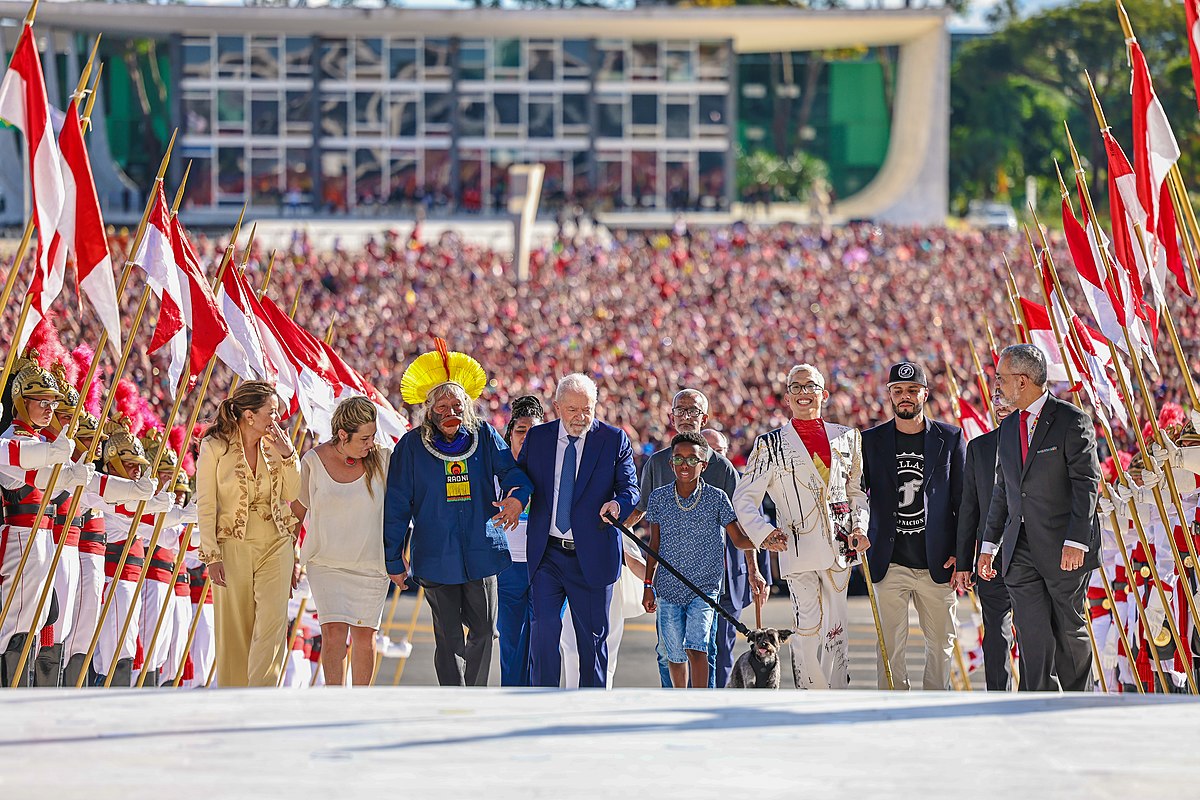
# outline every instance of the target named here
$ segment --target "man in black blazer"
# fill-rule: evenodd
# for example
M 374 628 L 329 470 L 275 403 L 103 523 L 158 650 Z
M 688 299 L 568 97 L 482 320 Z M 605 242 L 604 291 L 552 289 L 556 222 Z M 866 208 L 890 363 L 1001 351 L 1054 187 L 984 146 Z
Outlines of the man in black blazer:
M 927 418 L 922 411 L 929 394 L 925 371 L 917 364 L 903 361 L 890 368 L 888 388 L 894 419 L 863 432 L 863 480 L 870 506 L 868 558 L 879 608 L 880 622 L 896 689 L 909 689 L 906 656 L 910 602 L 915 605 L 925 639 L 924 689 L 949 690 L 951 658 L 955 639 L 956 594 L 951 582 L 956 563 L 957 517 L 962 490 L 965 444 L 961 429 Z M 881 652 L 877 652 L 879 689 L 888 688 Z
M 997 391 L 1022 413 L 1014 413 L 1000 425 L 996 482 L 978 563 L 978 575 L 986 581 L 995 577 L 994 554 L 1000 550 L 1006 584 L 1012 599 L 1017 638 L 1022 657 L 1022 685 L 1026 689 L 1084 691 L 1090 687 L 1093 658 L 1086 627 L 1085 594 L 1090 572 L 1099 565 L 1100 538 L 1096 511 L 1100 473 L 1094 427 L 1089 415 L 1046 392 L 1047 371 L 1045 354 L 1035 346 L 1024 344 L 1007 347 L 1002 353 L 996 375 Z
M 957 571 L 954 579 L 956 589 L 968 590 L 972 583 L 972 569 L 976 561 L 978 545 L 983 536 L 994 489 L 999 427 L 971 440 L 967 445 L 962 497 L 958 515 Z M 975 585 L 983 617 L 983 655 L 986 686 L 989 691 L 1005 691 L 1011 689 L 1013 679 L 1010 656 L 1012 644 L 1012 603 L 1003 579 L 1000 575 L 988 581 L 982 581 Z M 995 391 L 992 405 L 998 420 L 1002 422 L 1014 409 Z M 992 567 L 1000 570 L 1001 564 L 994 562 Z

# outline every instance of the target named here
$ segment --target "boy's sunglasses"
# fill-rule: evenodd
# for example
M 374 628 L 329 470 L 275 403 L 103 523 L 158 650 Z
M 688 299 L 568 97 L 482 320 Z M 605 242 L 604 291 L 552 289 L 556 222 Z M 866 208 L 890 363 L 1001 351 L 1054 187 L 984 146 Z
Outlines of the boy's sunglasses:
M 671 464 L 675 466 L 680 466 L 685 465 L 693 467 L 705 462 L 701 459 L 693 456 L 689 457 L 673 456 L 671 459 Z

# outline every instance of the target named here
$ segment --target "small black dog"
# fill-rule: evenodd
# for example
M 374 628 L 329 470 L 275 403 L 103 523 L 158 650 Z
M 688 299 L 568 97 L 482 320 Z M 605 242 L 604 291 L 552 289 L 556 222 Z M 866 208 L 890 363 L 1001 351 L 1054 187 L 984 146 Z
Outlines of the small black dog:
M 771 628 L 751 630 L 747 637 L 750 647 L 749 651 L 741 655 L 735 663 L 729 684 L 730 688 L 757 688 L 778 689 L 780 685 L 780 664 L 778 654 L 779 648 L 792 634 L 791 630 L 779 630 Z

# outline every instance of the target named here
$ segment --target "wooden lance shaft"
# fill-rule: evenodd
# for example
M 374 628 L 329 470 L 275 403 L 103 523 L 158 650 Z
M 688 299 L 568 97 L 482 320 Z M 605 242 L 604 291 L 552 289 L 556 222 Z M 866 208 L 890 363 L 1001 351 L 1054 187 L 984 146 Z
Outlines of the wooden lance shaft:
M 211 591 L 211 577 L 206 577 L 200 596 L 200 600 L 190 626 L 183 651 L 184 655 L 173 681 L 172 686 L 178 688 L 182 682 L 186 665 L 186 659 L 190 654 L 205 605 L 205 600 Z
M 149 653 L 153 652 L 160 634 L 163 623 L 174 600 L 174 587 L 183 567 L 187 550 L 187 544 L 190 539 L 194 524 L 188 523 L 181 534 L 177 554 L 169 583 L 169 589 L 159 610 L 153 632 L 148 644 L 144 648 L 144 652 Z M 149 673 L 148 662 L 140 672 L 136 684 L 136 688 L 142 688 Z M 165 440 L 162 446 L 167 446 Z
M 879 645 L 881 657 L 889 690 L 895 690 L 895 685 L 889 657 L 884 639 L 876 596 L 868 562 L 865 554 L 860 554 L 858 560 L 864 579 L 867 588 Z

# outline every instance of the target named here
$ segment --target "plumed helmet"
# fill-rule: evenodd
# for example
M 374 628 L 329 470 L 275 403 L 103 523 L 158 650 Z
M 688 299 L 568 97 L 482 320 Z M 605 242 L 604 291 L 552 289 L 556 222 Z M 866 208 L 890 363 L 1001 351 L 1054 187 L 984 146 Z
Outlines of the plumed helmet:
M 56 363 L 51 366 L 49 371 L 56 381 L 63 396 L 59 408 L 60 413 L 73 413 L 78 406 L 80 399 L 79 392 L 70 383 L 65 365 L 61 363 Z
M 178 463 L 178 457 L 174 450 L 168 445 L 162 431 L 152 428 L 145 431 L 141 439 L 141 443 L 145 450 L 147 457 L 152 463 L 157 460 L 159 473 L 168 472 L 174 470 Z M 163 451 L 160 458 L 159 450 Z
M 175 482 L 172 491 L 176 493 L 192 494 L 193 490 L 188 475 L 184 472 L 181 469 L 176 476 Z
M 103 463 L 117 474 L 124 475 L 123 463 L 132 463 L 146 466 L 150 465 L 143 445 L 131 431 L 131 420 L 127 417 L 120 417 L 111 423 L 108 429 L 108 438 L 105 444 L 103 454 Z
M 80 413 L 76 435 L 77 442 L 87 443 L 94 439 L 99 431 L 99 420 L 93 415 L 86 411 Z M 108 439 L 107 434 L 100 433 L 101 441 Z
M 14 363 L 14 376 L 12 384 L 12 404 L 16 416 L 28 419 L 27 399 L 47 399 L 61 401 L 63 396 L 58 382 L 49 371 L 40 366 L 38 361 L 39 355 L 37 351 L 31 348 L 26 350 L 25 355 Z

